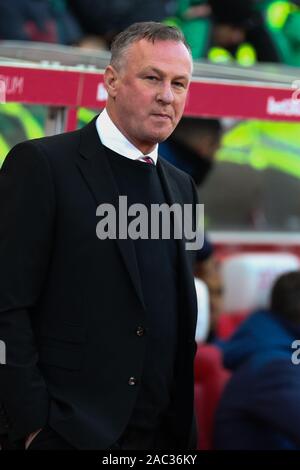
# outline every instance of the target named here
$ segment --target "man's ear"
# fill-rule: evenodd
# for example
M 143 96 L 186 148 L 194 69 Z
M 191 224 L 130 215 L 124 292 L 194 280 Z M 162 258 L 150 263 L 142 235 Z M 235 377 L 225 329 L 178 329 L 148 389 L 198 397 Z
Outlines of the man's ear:
M 118 73 L 116 69 L 111 65 L 108 65 L 105 70 L 104 75 L 104 84 L 108 94 L 110 97 L 115 98 L 117 93 L 118 85 Z

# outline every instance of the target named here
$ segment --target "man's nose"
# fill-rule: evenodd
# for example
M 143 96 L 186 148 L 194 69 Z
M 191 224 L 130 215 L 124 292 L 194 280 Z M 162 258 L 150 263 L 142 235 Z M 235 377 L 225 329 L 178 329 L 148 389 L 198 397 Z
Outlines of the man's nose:
M 171 84 L 165 83 L 166 84 L 162 84 L 162 85 L 157 96 L 158 101 L 160 101 L 166 104 L 171 104 L 174 100 L 174 96 Z

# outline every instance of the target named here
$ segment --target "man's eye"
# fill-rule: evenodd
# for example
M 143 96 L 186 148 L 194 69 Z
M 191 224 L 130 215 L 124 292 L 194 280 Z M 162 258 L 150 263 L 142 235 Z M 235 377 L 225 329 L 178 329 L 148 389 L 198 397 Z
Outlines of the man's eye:
M 185 88 L 185 85 L 181 82 L 174 82 L 174 85 L 179 88 Z
M 147 76 L 146 78 L 151 81 L 156 81 L 159 79 L 155 76 Z

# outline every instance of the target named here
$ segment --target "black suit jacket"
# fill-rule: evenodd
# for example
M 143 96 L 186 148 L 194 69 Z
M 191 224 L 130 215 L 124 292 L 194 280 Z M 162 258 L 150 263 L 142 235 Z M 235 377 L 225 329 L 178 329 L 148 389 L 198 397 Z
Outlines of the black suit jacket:
M 107 152 L 100 142 L 94 120 L 82 130 L 22 143 L 13 148 L 7 157 L 0 173 L 0 339 L 5 341 L 7 352 L 6 365 L 0 365 L 0 432 L 8 434 L 9 440 L 16 440 L 48 423 L 63 437 L 79 449 L 106 449 L 118 439 L 128 423 L 138 392 L 138 385 L 129 385 L 131 376 L 138 380 L 142 375 L 146 338 L 136 333 L 138 326 L 147 327 L 140 279 L 132 240 L 99 240 L 96 235 L 96 208 L 102 202 L 117 204 L 118 193 L 108 160 Z M 193 360 L 195 349 L 196 300 L 190 259 L 194 253 L 184 251 L 183 241 L 179 241 L 180 273 L 180 335 L 176 387 L 172 405 L 172 413 L 165 419 L 175 447 L 186 448 L 191 428 L 193 401 Z M 196 195 L 191 178 L 159 158 L 158 170 L 170 203 L 196 203 Z

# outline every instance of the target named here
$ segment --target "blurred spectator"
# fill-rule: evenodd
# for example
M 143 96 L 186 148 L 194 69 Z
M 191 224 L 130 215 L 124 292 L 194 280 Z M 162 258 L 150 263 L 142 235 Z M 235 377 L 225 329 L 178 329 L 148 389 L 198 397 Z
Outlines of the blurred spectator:
M 300 271 L 295 271 L 283 275 L 275 282 L 271 295 L 270 309 L 254 313 L 245 321 L 232 338 L 224 347 L 224 366 L 234 372 L 221 400 L 216 418 L 215 433 L 215 449 L 226 449 L 268 450 L 277 449 L 300 449 L 300 433 L 299 429 L 300 409 L 299 399 L 300 379 L 299 357 L 300 331 Z
M 237 58 L 238 62 L 242 65 L 251 65 L 257 60 L 263 62 L 280 62 L 280 57 L 266 25 L 259 0 L 221 0 L 209 0 L 212 10 L 215 24 L 214 29 L 213 45 L 224 49 Z M 222 57 L 221 51 L 214 50 L 209 53 L 210 58 L 216 61 L 218 53 Z
M 222 130 L 220 121 L 213 119 L 197 119 L 189 117 L 185 117 L 180 122 L 170 138 L 159 146 L 159 152 L 161 156 L 180 169 L 191 175 L 197 185 L 201 185 L 213 167 L 215 155 L 219 147 L 220 143 Z
M 300 139 L 298 123 L 251 120 L 247 121 L 233 122 L 229 120 L 222 139 L 221 146 L 217 153 L 215 166 L 201 190 L 201 199 L 205 204 L 206 212 L 209 216 L 209 227 L 213 230 L 218 229 L 235 230 L 246 229 L 299 230 L 300 226 L 300 183 Z
M 104 38 L 108 45 L 109 45 L 115 35 L 131 24 L 136 22 L 145 21 L 161 21 L 167 17 L 174 14 L 176 7 L 176 0 L 152 0 L 150 3 L 143 0 L 112 0 L 108 1 L 98 0 L 69 0 L 69 6 L 76 15 L 80 22 L 83 29 L 88 36 L 100 36 Z
M 65 44 L 69 45 L 77 43 L 83 38 L 83 33 L 76 19 L 69 10 L 65 0 L 0 0 L 0 39 L 15 40 L 23 40 Z
M 167 23 L 179 27 L 183 32 L 191 48 L 193 58 L 198 59 L 206 56 L 209 44 L 210 44 L 212 23 L 211 18 L 211 8 L 207 0 L 178 0 L 177 7 L 176 18 L 169 18 Z
M 218 344 L 219 340 L 217 332 L 218 320 L 223 310 L 224 288 L 222 277 L 220 269 L 219 263 L 213 255 L 213 249 L 210 254 L 205 260 L 203 257 L 202 250 L 199 250 L 194 270 L 195 277 L 203 281 L 207 285 L 209 296 L 209 310 L 210 314 L 209 329 L 206 341 L 208 343 L 214 343 Z

